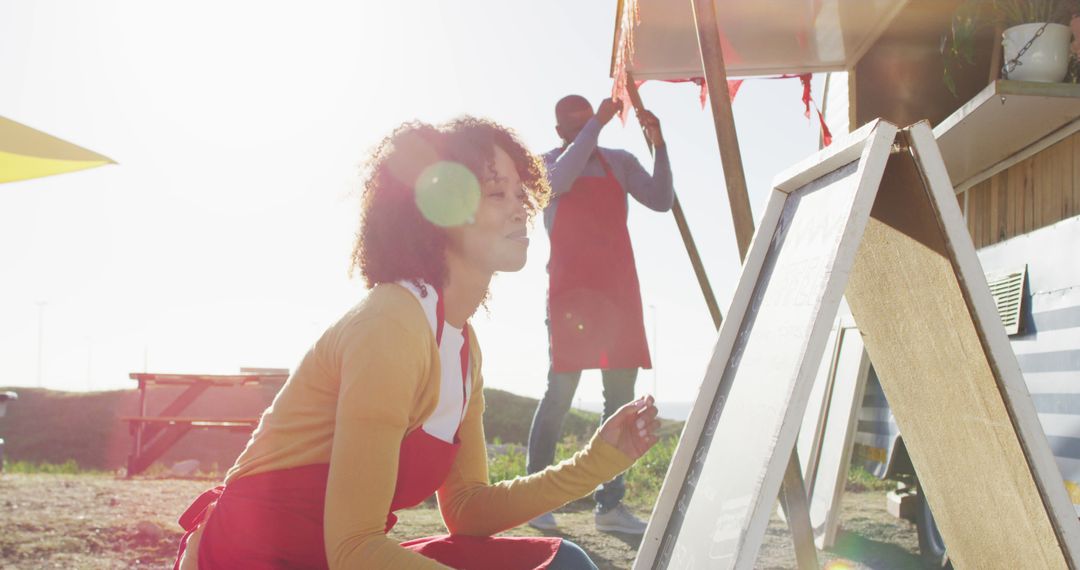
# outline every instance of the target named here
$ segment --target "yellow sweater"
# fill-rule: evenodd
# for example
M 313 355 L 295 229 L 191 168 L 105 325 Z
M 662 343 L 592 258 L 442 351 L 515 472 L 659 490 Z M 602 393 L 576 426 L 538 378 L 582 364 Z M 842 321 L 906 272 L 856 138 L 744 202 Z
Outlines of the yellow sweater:
M 251 474 L 311 464 L 330 463 L 324 518 L 324 539 L 330 568 L 446 568 L 439 563 L 407 550 L 385 536 L 384 529 L 396 483 L 400 444 L 406 435 L 423 424 L 438 403 L 440 385 L 439 350 L 422 308 L 412 293 L 394 283 L 376 286 L 367 297 L 322 335 L 264 413 L 257 429 L 225 479 L 226 483 Z M 473 393 L 460 429 L 461 448 L 447 478 L 436 493 L 442 517 L 450 533 L 482 536 L 502 532 L 591 492 L 595 486 L 628 468 L 634 461 L 596 435 L 576 456 L 539 473 L 492 485 L 488 484 L 487 458 L 482 419 L 484 409 L 480 352 L 474 332 L 469 331 Z

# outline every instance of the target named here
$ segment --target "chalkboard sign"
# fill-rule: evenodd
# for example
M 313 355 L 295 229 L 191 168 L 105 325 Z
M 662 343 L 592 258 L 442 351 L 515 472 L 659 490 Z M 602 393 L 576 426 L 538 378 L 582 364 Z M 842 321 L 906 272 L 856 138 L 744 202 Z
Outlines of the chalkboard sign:
M 807 395 L 844 288 L 897 128 L 884 122 L 869 124 L 838 146 L 777 184 L 751 247 L 728 317 L 721 329 L 716 349 L 653 515 L 635 568 L 752 568 L 804 413 Z
M 730 309 L 635 561 L 635 569 L 752 569 L 790 457 L 842 294 L 846 298 L 919 477 L 919 489 L 932 509 L 950 556 L 957 568 L 1080 568 L 1080 526 L 998 315 L 928 123 L 920 122 L 899 132 L 893 125 L 876 120 L 779 177 L 747 257 Z M 820 473 L 811 484 L 827 498 L 843 473 Z M 859 349 L 840 361 L 846 378 L 860 378 Z M 844 444 L 821 446 L 820 461 L 844 463 Z M 811 514 L 828 520 L 836 505 L 834 500 L 812 505 Z M 824 442 L 844 441 L 848 427 L 837 423 L 834 437 L 825 432 Z M 858 386 L 846 385 L 835 395 L 855 402 Z

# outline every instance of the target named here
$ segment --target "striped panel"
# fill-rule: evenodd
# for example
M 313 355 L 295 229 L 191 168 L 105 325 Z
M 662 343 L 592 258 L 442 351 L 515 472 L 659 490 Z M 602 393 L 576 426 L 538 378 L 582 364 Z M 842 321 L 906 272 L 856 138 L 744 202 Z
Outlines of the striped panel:
M 1031 299 L 1031 314 L 1026 336 L 1013 338 L 1011 343 L 1051 449 L 1064 479 L 1071 500 L 1080 515 L 1080 448 L 1080 289 L 1073 288 L 1034 294 Z

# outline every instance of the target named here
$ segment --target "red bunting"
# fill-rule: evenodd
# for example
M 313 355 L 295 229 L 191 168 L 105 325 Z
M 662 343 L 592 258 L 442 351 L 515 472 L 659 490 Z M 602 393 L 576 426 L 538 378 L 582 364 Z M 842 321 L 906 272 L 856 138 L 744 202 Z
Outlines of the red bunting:
M 827 147 L 831 144 L 833 137 L 825 121 L 823 114 L 812 97 L 811 84 L 812 74 L 807 73 L 798 75 L 787 74 L 773 77 L 767 77 L 763 79 L 790 79 L 797 78 L 801 81 L 803 88 L 801 100 L 805 107 L 804 114 L 809 120 L 812 105 L 818 116 L 823 144 Z M 692 82 L 700 87 L 700 102 L 704 110 L 708 96 L 707 85 L 704 78 L 685 79 L 665 80 L 667 82 L 673 83 Z M 744 79 L 728 80 L 728 89 L 730 98 L 733 103 Z M 624 85 L 621 95 L 613 90 L 613 96 L 625 101 L 629 101 Z M 623 106 L 623 112 L 620 116 L 624 124 L 630 105 Z M 645 81 L 635 81 L 635 85 L 640 87 Z
M 772 78 L 770 79 L 776 79 L 799 78 L 803 87 L 802 101 L 805 107 L 804 117 L 810 118 L 811 105 L 812 103 L 818 116 L 821 129 L 822 138 L 824 146 L 829 146 L 832 141 L 832 135 L 828 128 L 820 109 L 813 100 L 811 90 L 811 82 L 812 74 L 807 73 L 796 75 L 787 74 Z
M 630 102 L 627 83 L 629 65 L 634 59 L 634 46 L 633 31 L 640 23 L 640 13 L 637 0 L 624 0 L 620 17 L 619 44 L 615 54 L 613 74 L 614 78 L 611 95 L 614 100 Z M 826 147 L 832 143 L 832 136 L 825 122 L 823 114 L 812 98 L 811 87 L 811 73 L 797 75 L 783 75 L 770 78 L 775 79 L 799 78 L 803 86 L 802 100 L 805 107 L 805 116 L 810 119 L 810 108 L 812 103 L 818 115 L 823 143 Z M 724 33 L 720 35 L 721 47 L 727 64 L 738 63 L 742 59 Z M 700 101 L 703 109 L 707 101 L 708 91 L 704 77 L 697 78 L 669 80 L 671 82 L 693 82 L 700 87 Z M 733 102 L 741 86 L 743 79 L 728 80 L 728 90 L 730 98 Z M 623 106 L 619 116 L 624 126 L 631 106 L 628 104 Z M 805 32 L 797 34 L 800 45 L 806 44 Z M 820 9 L 820 0 L 814 0 L 816 14 Z M 635 80 L 635 85 L 639 86 L 644 82 Z

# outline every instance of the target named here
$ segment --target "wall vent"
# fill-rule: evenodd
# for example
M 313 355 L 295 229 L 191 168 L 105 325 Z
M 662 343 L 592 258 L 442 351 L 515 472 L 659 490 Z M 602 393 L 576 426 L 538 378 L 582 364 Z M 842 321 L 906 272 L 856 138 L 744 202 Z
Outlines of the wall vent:
M 987 274 L 987 280 L 1001 321 L 1008 335 L 1016 335 L 1023 332 L 1022 321 L 1022 312 L 1023 296 L 1026 273 L 1026 264 L 1016 270 L 997 274 Z

